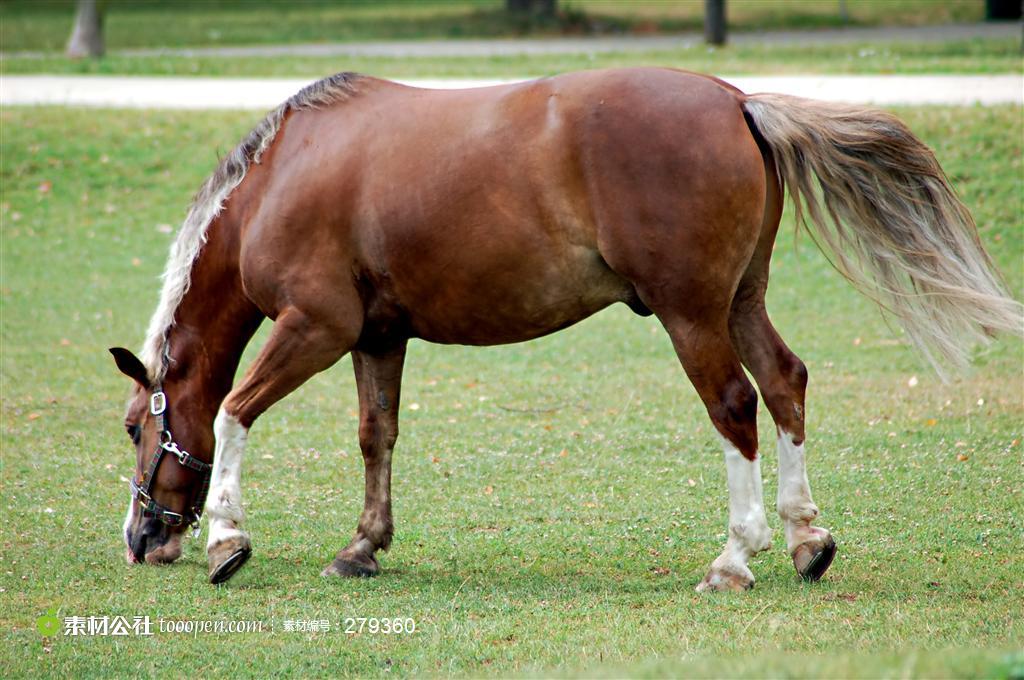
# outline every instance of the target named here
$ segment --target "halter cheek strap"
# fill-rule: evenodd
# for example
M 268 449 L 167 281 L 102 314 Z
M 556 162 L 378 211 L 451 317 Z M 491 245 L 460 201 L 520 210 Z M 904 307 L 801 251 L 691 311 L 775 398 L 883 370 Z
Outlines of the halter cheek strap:
M 142 508 L 144 517 L 154 517 L 169 526 L 178 526 L 186 523 L 198 529 L 203 506 L 208 492 L 212 473 L 212 465 L 202 461 L 180 448 L 175 442 L 167 424 L 167 398 L 161 387 L 158 383 L 150 397 L 150 412 L 156 419 L 159 434 L 158 444 L 148 468 L 143 474 L 141 480 L 137 481 L 133 478 L 129 483 L 132 495 Z M 167 453 L 171 454 L 179 464 L 200 474 L 202 481 L 202 486 L 193 506 L 189 509 L 186 515 L 172 511 L 152 498 L 150 488 L 155 478 L 160 464 Z

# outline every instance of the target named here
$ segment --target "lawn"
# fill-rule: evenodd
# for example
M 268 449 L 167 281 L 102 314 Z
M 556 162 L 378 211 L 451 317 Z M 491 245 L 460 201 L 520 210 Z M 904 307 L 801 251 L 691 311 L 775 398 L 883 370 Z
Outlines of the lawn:
M 362 503 L 362 467 L 356 437 L 356 398 L 348 360 L 313 380 L 259 420 L 252 433 L 243 484 L 255 554 L 243 571 L 220 589 L 206 584 L 205 540 L 188 541 L 180 562 L 165 568 L 129 567 L 119 535 L 133 459 L 120 422 L 128 385 L 104 351 L 110 345 L 138 346 L 153 308 L 171 231 L 205 174 L 255 121 L 253 114 L 7 108 L 0 113 L 2 256 L 0 275 L 3 515 L 0 557 L 0 666 L 11 676 L 403 675 L 777 675 L 873 677 L 1021 676 L 1024 626 L 1020 617 L 1024 398 L 1024 342 L 1005 338 L 979 354 L 975 370 L 947 385 L 936 380 L 874 309 L 830 269 L 806 237 L 795 246 L 788 217 L 776 252 L 768 306 L 779 329 L 810 367 L 809 475 L 823 518 L 840 543 L 839 557 L 824 581 L 810 586 L 796 580 L 775 517 L 776 547 L 753 561 L 758 587 L 746 594 L 699 596 L 692 590 L 725 540 L 727 508 L 724 467 L 713 430 L 656 322 L 617 306 L 561 333 L 528 344 L 488 349 L 411 344 L 404 385 L 401 435 L 395 457 L 395 541 L 376 580 L 322 580 L 318 572 L 349 537 Z M 977 219 L 982 236 L 1018 298 L 1024 288 L 1022 108 L 1006 107 L 896 109 L 932 146 Z M 147 615 L 155 619 L 259 620 L 274 632 L 140 637 L 43 638 L 35 621 L 51 607 L 62 616 Z M 415 634 L 345 634 L 345 617 L 414 618 Z M 286 620 L 331 620 L 330 632 L 286 632 Z M 774 450 L 765 452 L 766 498 L 775 494 Z M 762 408 L 761 441 L 773 442 L 772 426 Z
M 559 17 L 549 20 L 509 16 L 502 0 L 306 0 L 286 3 L 273 0 L 188 0 L 137 2 L 130 0 L 108 0 L 105 26 L 108 49 L 143 47 L 170 47 L 400 39 L 496 37 L 563 34 L 676 32 L 701 29 L 704 9 L 702 1 L 668 2 L 661 0 L 561 0 Z M 842 18 L 839 0 L 728 0 L 728 16 L 731 30 L 800 29 L 845 26 L 910 25 L 981 21 L 984 4 L 976 0 L 848 0 L 848 18 Z M 28 50 L 61 51 L 67 40 L 74 17 L 74 0 L 6 0 L 0 4 L 0 50 L 7 52 Z

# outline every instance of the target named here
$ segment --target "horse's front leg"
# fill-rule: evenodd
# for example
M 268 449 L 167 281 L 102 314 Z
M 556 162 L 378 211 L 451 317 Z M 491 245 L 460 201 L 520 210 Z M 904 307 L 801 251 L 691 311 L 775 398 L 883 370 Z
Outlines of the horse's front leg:
M 374 576 L 381 570 L 375 555 L 376 550 L 388 550 L 393 534 L 393 525 L 391 507 L 391 458 L 398 434 L 398 414 L 401 382 L 406 345 L 403 340 L 400 345 L 391 351 L 379 353 L 356 351 L 352 353 L 360 406 L 359 438 L 365 467 L 365 488 L 364 505 L 355 534 L 350 542 L 321 573 L 325 576 Z
M 214 425 L 216 441 L 210 490 L 205 507 L 211 522 L 207 550 L 210 582 L 221 583 L 231 577 L 252 553 L 249 536 L 242 528 L 243 516 L 240 484 L 241 468 L 248 430 L 257 417 L 316 373 L 331 366 L 355 343 L 361 324 L 360 310 L 354 297 L 333 299 L 328 313 L 320 313 L 311 305 L 306 311 L 293 306 L 281 312 L 266 343 L 240 383 L 224 399 Z
M 216 440 L 212 475 L 205 510 L 209 518 L 207 553 L 211 568 L 209 577 L 212 583 L 220 583 L 231 577 L 245 562 L 251 553 L 251 544 L 248 534 L 242 530 L 244 514 L 241 502 L 241 469 L 248 431 L 238 420 L 222 408 L 215 419 L 214 430 Z

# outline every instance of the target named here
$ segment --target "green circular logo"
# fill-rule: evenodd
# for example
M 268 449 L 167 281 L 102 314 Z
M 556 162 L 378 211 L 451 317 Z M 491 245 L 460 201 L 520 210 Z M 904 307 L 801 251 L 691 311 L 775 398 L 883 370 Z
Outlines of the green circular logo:
M 57 610 L 51 607 L 46 615 L 40 616 L 36 622 L 37 628 L 43 636 L 52 636 L 58 634 L 60 627 L 60 620 L 57 616 Z

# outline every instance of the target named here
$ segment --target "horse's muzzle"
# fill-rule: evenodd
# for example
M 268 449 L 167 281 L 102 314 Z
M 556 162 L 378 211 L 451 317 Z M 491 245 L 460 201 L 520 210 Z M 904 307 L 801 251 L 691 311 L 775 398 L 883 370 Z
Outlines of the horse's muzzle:
M 125 538 L 127 546 L 126 559 L 131 564 L 143 563 L 154 564 L 168 564 L 177 559 L 181 554 L 181 532 L 172 532 L 170 527 L 154 518 L 139 518 L 137 522 L 127 528 Z

